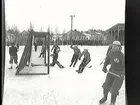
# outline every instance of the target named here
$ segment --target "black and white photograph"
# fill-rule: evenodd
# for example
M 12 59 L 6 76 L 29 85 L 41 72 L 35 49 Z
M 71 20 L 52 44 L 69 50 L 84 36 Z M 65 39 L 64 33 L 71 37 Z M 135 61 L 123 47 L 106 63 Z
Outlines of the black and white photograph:
M 126 4 L 125 0 L 3 0 L 3 23 L 5 27 L 4 30 L 3 50 L 4 54 L 2 61 L 4 65 L 3 76 L 3 92 L 2 105 L 126 105 L 127 101 L 125 81 L 125 4 Z

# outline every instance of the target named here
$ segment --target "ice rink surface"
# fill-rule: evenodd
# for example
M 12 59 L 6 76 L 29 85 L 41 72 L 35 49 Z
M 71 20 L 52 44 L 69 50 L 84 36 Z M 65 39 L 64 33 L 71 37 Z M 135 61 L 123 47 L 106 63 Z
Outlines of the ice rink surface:
M 106 74 L 102 72 L 102 66 L 104 65 L 100 65 L 100 63 L 105 57 L 108 47 L 109 46 L 79 46 L 82 52 L 84 48 L 88 49 L 91 55 L 91 61 L 88 65 L 88 66 L 92 65 L 92 67 L 90 68 L 86 67 L 82 74 L 77 74 L 79 73 L 75 72 L 78 68 L 81 61 L 78 61 L 75 68 L 71 67 L 69 67 L 71 59 L 73 54 L 73 50 L 68 46 L 60 46 L 61 50 L 58 60 L 65 68 L 61 70 L 56 64 L 54 67 L 50 67 L 50 74 L 48 75 L 27 75 L 17 76 L 15 75 L 16 71 L 15 66 L 15 64 L 13 70 L 7 69 L 10 67 L 9 60 L 10 57 L 8 53 L 8 47 L 6 47 L 5 77 L 4 90 L 3 105 L 99 105 L 99 101 L 102 97 L 103 96 L 102 91 L 102 85 L 105 80 Z M 125 81 L 124 81 L 115 105 L 125 105 Z M 19 48 L 18 57 L 19 62 L 22 55 L 24 47 L 23 46 Z M 110 94 L 109 94 L 107 102 L 101 105 L 109 105 L 110 101 Z M 42 68 L 47 70 L 47 67 Z M 124 52 L 124 46 L 122 51 Z M 51 61 L 52 63 L 52 57 L 51 59 L 50 63 Z

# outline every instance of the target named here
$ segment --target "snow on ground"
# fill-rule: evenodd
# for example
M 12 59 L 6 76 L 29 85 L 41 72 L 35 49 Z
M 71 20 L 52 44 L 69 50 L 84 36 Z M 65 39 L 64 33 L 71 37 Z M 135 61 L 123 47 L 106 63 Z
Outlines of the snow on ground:
M 79 74 L 75 72 L 78 68 L 81 61 L 78 61 L 75 68 L 71 67 L 72 68 L 69 67 L 72 55 L 73 55 L 73 50 L 69 48 L 71 47 L 69 46 L 60 46 L 61 50 L 58 60 L 65 68 L 61 70 L 56 64 L 55 67 L 50 67 L 50 75 L 29 75 L 15 76 L 16 69 L 11 70 L 7 68 L 10 68 L 9 61 L 8 47 L 6 47 L 7 52 L 6 53 L 5 74 L 4 95 L 3 101 L 3 105 L 98 105 L 99 101 L 102 97 L 102 85 L 105 80 L 105 78 L 106 74 L 102 72 L 102 65 L 99 65 L 102 60 L 104 59 L 108 46 L 80 46 L 78 47 L 82 50 L 81 51 L 86 47 L 89 51 L 91 55 L 91 61 L 88 65 L 88 66 L 92 65 L 92 68 L 88 68 L 86 67 L 83 73 Z M 120 91 L 120 95 L 117 98 L 117 100 L 116 105 L 125 105 L 125 81 Z M 21 57 L 23 52 L 24 47 L 20 47 L 20 49 L 18 53 L 19 61 Z M 109 105 L 110 101 L 110 93 L 107 102 L 103 105 Z M 46 69 L 47 71 L 47 66 Z

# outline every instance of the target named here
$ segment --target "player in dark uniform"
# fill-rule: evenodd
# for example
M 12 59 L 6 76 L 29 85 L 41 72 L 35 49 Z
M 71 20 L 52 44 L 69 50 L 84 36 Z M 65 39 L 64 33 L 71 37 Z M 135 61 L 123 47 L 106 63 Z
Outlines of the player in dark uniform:
M 106 79 L 102 87 L 103 87 L 103 95 L 104 95 L 102 99 L 99 101 L 101 105 L 103 103 L 107 100 L 108 93 L 111 92 L 111 100 L 110 105 L 115 105 L 117 95 L 119 94 L 119 91 L 122 85 L 124 79 L 125 71 L 125 66 L 124 55 L 121 51 L 122 48 L 120 42 L 118 41 L 114 41 L 112 45 L 112 49 L 108 54 L 105 60 L 104 64 L 103 69 L 102 69 L 105 74 L 107 72 L 107 68 L 106 68 L 110 63 L 111 65 L 111 66 L 106 77 Z
M 64 68 L 64 65 L 63 67 L 57 59 L 58 59 L 58 53 L 60 52 L 60 48 L 56 47 L 56 48 L 53 54 L 50 55 L 53 57 L 53 60 L 51 64 L 49 65 L 51 66 L 55 66 L 56 63 L 60 68 Z
M 79 61 L 83 55 L 84 57 L 79 67 L 79 70 L 75 70 L 77 71 L 75 72 L 82 73 L 87 64 L 91 61 L 90 54 L 87 49 L 84 49 L 84 50 L 81 54 L 79 58 Z
M 17 50 L 19 50 L 19 44 L 17 42 Z
M 37 44 L 38 43 L 34 42 L 35 53 L 37 50 Z
M 81 53 L 80 49 L 76 46 L 73 47 L 71 44 L 70 49 L 71 47 L 74 51 L 73 58 L 72 56 L 70 67 L 72 66 L 72 63 L 74 68 L 76 64 Z M 73 65 L 73 63 L 74 63 L 74 64 Z
M 60 47 L 55 43 L 51 50 L 51 53 L 53 50 L 53 54 L 55 54 L 57 49 L 61 50 L 60 49 Z
M 44 44 L 42 46 L 41 52 L 39 57 L 42 57 L 40 56 L 44 57 L 45 55 L 46 48 Z
M 10 62 L 11 66 L 9 69 L 13 69 L 13 60 L 15 64 L 18 65 L 18 60 L 17 51 L 18 53 L 17 46 L 16 48 L 14 43 L 12 43 L 12 45 L 9 49 L 10 59 L 9 64 Z

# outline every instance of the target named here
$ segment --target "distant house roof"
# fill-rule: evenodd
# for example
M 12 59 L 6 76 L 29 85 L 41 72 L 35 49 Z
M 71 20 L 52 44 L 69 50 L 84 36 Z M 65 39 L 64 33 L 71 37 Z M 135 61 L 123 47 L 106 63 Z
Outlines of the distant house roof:
M 109 31 L 117 28 L 118 27 L 122 27 L 120 28 L 124 29 L 125 25 L 124 23 L 119 23 L 106 30 L 107 31 Z
M 28 35 L 29 33 L 29 32 L 24 30 L 24 31 L 21 32 L 21 35 Z
M 37 37 L 43 37 L 47 36 L 48 33 L 46 32 L 33 32 L 33 35 Z
M 88 38 L 92 37 L 90 36 L 92 35 L 84 32 L 83 34 Z
M 84 33 L 93 34 L 91 35 L 95 34 L 95 30 L 91 29 L 90 29 Z
M 9 40 L 14 41 L 15 37 L 15 35 L 7 31 L 6 32 L 6 40 Z
M 11 33 L 7 31 L 6 30 L 6 35 L 13 35 L 13 36 L 15 35 Z
M 82 32 L 75 30 L 73 32 L 72 30 L 72 35 L 81 36 L 85 36 Z M 70 36 L 71 34 L 71 30 L 66 33 L 63 35 Z
M 62 34 L 54 34 L 51 36 L 56 37 L 62 37 L 64 35 Z

